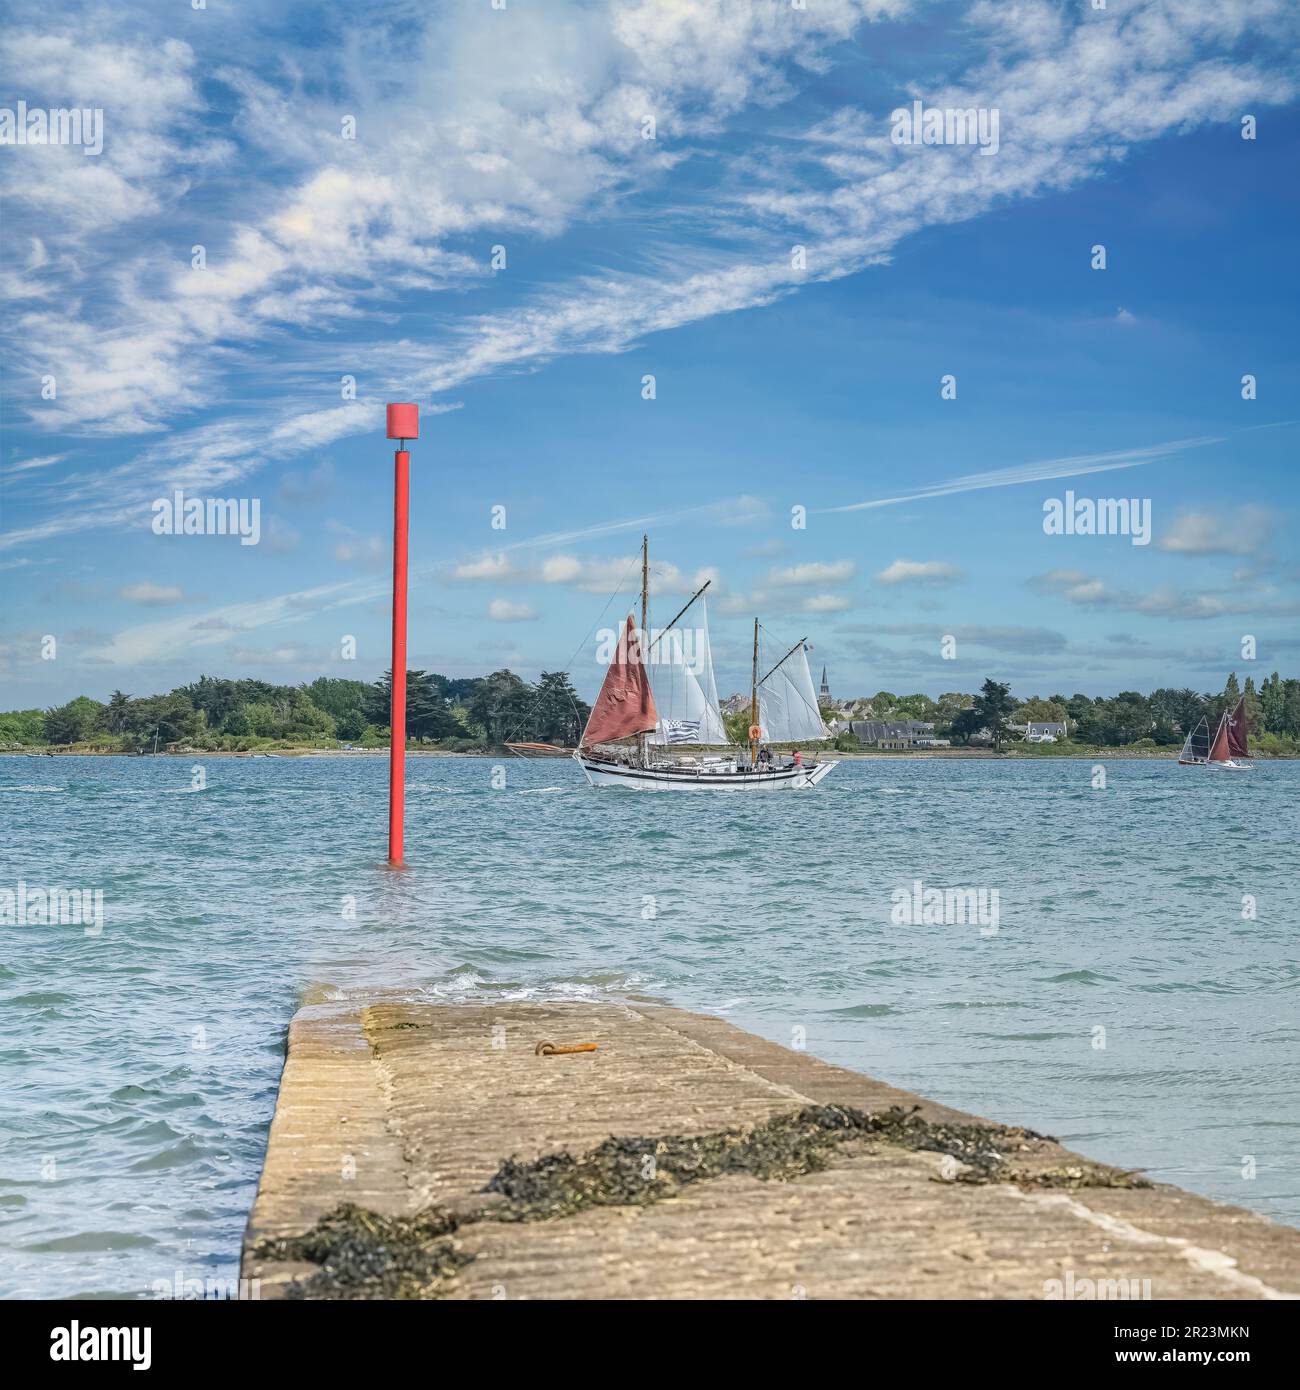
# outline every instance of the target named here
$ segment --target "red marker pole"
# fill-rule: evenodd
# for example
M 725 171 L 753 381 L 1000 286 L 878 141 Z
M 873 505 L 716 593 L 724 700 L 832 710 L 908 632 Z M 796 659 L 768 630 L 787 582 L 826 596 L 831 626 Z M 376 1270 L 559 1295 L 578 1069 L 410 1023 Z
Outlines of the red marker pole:
M 418 405 L 404 403 L 387 405 L 387 436 L 400 442 L 394 456 L 394 502 L 390 768 L 389 845 L 388 863 L 392 867 L 402 867 L 404 858 L 404 795 L 406 731 L 407 607 L 409 504 L 409 452 L 405 449 L 406 440 L 418 438 Z

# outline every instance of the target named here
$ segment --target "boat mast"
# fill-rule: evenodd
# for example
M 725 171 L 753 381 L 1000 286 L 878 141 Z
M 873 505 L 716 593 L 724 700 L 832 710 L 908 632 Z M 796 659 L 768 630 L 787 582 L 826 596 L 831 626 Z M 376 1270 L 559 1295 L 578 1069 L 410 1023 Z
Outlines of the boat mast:
M 758 705 L 757 700 L 758 678 L 759 623 L 756 616 L 754 626 L 751 702 L 751 731 L 758 726 Z M 751 768 L 756 765 L 757 749 L 757 740 L 751 737 L 750 742 Z
M 648 536 L 643 533 L 642 560 L 641 623 L 641 634 L 639 642 L 639 654 L 644 662 L 649 653 L 646 647 L 648 636 Z M 647 735 L 642 731 L 638 736 L 638 756 L 640 765 L 644 767 L 648 765 L 647 744 Z

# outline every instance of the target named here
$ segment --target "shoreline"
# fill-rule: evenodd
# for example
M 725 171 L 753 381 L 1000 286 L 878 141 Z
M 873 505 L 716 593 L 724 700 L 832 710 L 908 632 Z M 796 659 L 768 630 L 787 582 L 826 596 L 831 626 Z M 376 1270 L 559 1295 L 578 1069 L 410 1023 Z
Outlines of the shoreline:
M 962 749 L 868 750 L 849 752 L 832 750 L 825 755 L 828 761 L 865 761 L 962 760 L 1018 764 L 1061 761 L 1177 761 L 1176 749 L 1136 749 L 1117 747 L 1055 753 L 1025 753 L 1012 750 Z M 237 758 L 241 759 L 325 757 L 329 758 L 388 757 L 390 750 L 386 747 L 361 749 L 281 748 L 262 750 L 161 750 L 157 753 L 138 754 L 98 749 L 63 749 L 0 750 L 0 759 L 90 757 L 138 760 L 156 757 L 190 759 Z M 494 750 L 461 751 L 408 747 L 407 758 L 493 759 L 499 761 L 512 757 L 523 762 L 538 763 L 568 760 L 570 753 L 520 758 L 506 749 Z M 1300 761 L 1300 754 L 1251 753 L 1249 761 L 1262 763 Z

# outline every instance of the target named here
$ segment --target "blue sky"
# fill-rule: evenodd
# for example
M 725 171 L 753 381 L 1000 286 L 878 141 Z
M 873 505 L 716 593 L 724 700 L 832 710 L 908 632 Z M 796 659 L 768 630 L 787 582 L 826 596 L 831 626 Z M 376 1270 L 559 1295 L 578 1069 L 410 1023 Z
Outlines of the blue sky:
M 164 689 L 208 672 L 293 682 L 325 673 L 371 679 L 387 665 L 391 450 L 383 437 L 382 402 L 417 399 L 424 430 L 413 450 L 411 663 L 453 675 L 572 666 L 588 697 L 598 680 L 592 626 L 627 612 L 640 530 L 649 529 L 659 619 L 707 575 L 720 688 L 742 688 L 756 611 L 775 642 L 808 636 L 837 693 L 970 690 L 991 673 L 1020 694 L 1221 685 L 1229 670 L 1300 674 L 1296 369 L 1297 11 L 1282 0 L 1003 4 L 636 2 L 277 7 L 272 18 L 210 0 L 206 8 L 9 5 L 0 105 L 103 107 L 105 149 L 2 147 L 5 435 L 0 460 L 0 707 Z M 262 539 L 154 535 L 150 503 L 179 486 L 192 496 L 259 499 Z M 909 103 L 999 111 L 999 149 L 891 144 L 890 112 Z M 1044 535 L 1043 502 L 1074 494 L 1150 500 L 1153 537 Z

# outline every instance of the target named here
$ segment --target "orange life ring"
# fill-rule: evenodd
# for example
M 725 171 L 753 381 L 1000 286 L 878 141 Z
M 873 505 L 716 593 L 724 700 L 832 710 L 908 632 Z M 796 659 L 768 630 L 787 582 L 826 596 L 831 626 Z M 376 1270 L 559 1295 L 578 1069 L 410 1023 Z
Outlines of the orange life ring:
M 755 724 L 749 726 L 748 735 L 749 742 L 757 742 L 761 740 L 762 732 L 760 725 Z

